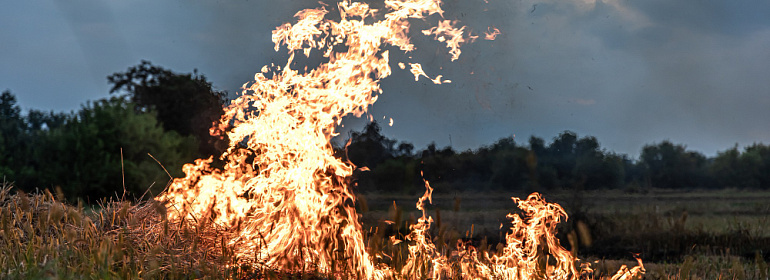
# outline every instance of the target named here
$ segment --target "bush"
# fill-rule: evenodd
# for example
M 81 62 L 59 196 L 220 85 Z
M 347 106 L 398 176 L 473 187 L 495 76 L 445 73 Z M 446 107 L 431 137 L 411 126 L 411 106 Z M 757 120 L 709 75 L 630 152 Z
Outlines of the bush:
M 32 148 L 24 152 L 25 162 L 16 166 L 9 166 L 14 172 L 7 172 L 9 181 L 15 181 L 23 190 L 30 191 L 38 188 L 43 189 L 61 187 L 68 199 L 86 198 L 92 201 L 106 197 L 124 194 L 124 185 L 128 195 L 139 198 L 147 190 L 151 194 L 158 194 L 170 179 L 165 170 L 152 158 L 150 154 L 160 161 L 172 176 L 181 176 L 181 165 L 195 159 L 197 143 L 192 136 L 183 137 L 175 132 L 164 131 L 152 111 L 145 113 L 137 113 L 132 103 L 120 98 L 113 98 L 100 100 L 86 105 L 76 114 L 70 115 L 62 125 L 53 129 L 41 129 L 29 132 Z

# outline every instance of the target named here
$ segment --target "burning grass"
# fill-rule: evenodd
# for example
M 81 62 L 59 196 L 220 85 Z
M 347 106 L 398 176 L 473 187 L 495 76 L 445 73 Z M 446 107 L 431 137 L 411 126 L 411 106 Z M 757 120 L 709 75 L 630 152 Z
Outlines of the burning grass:
M 330 278 L 374 278 L 370 275 L 356 277 L 343 272 L 323 271 L 319 268 L 291 271 L 259 263 L 244 263 L 234 252 L 234 248 L 226 242 L 236 230 L 216 226 L 212 219 L 192 221 L 188 220 L 171 221 L 167 219 L 166 208 L 153 200 L 133 205 L 125 201 L 106 202 L 91 210 L 62 203 L 49 191 L 30 195 L 22 193 L 12 194 L 10 185 L 4 185 L 0 190 L 0 200 L 2 228 L 0 235 L 0 278 L 21 279 L 60 278 L 187 278 L 245 279 Z M 521 262 L 526 260 L 520 257 L 502 260 L 504 250 L 518 250 L 524 248 L 512 243 L 490 258 L 482 259 L 480 251 L 460 241 L 452 253 L 442 257 L 442 252 L 432 244 L 430 235 L 426 234 L 432 221 L 431 217 L 424 216 L 411 227 L 411 232 L 404 240 L 382 238 L 375 233 L 367 241 L 372 255 L 380 257 L 380 265 L 389 265 L 393 272 L 386 279 L 418 279 L 433 278 L 452 279 L 491 278 L 485 274 L 471 275 L 464 272 L 488 273 L 492 270 L 509 270 L 528 279 L 533 275 L 551 275 L 553 267 L 547 262 L 527 269 L 509 261 Z M 538 246 L 536 241 L 529 250 L 556 250 L 560 248 Z M 536 258 L 548 257 L 542 253 L 520 255 Z M 430 196 L 428 192 L 417 203 L 423 206 Z M 577 277 L 572 267 L 563 271 L 574 273 L 568 278 Z M 539 198 L 531 197 L 526 201 L 538 203 Z M 442 270 L 434 270 L 438 261 L 442 264 Z M 540 223 L 530 223 L 532 227 L 546 226 Z M 528 228 L 520 228 L 525 235 Z M 547 278 L 567 279 L 563 276 Z M 577 264 L 570 261 L 567 266 Z
M 568 218 L 560 204 L 546 202 L 539 193 L 512 200 L 520 211 L 508 214 L 507 233 L 493 251 L 490 246 L 449 239 L 430 234 L 434 221 L 425 208 L 432 200 L 432 188 L 425 181 L 426 193 L 416 201 L 420 216 L 398 236 L 364 229 L 355 206 L 357 199 L 348 181 L 357 167 L 336 157 L 330 142 L 345 115 L 363 116 L 381 91 L 379 82 L 391 74 L 389 50 L 414 51 L 408 35 L 411 20 L 438 20 L 438 25 L 421 32 L 446 45 L 452 61 L 459 57 L 461 44 L 478 39 L 455 21 L 444 19 L 440 0 L 386 0 L 383 12 L 369 7 L 365 2 L 340 1 L 331 11 L 324 7 L 298 11 L 296 24 L 285 23 L 272 32 L 277 51 L 284 45 L 291 56 L 284 67 L 265 67 L 225 109 L 225 114 L 211 132 L 227 134 L 231 144 L 221 158 L 225 163 L 221 169 L 211 166 L 212 159 L 200 159 L 183 167 L 185 177 L 172 180 L 167 190 L 154 200 L 133 205 L 125 201 L 104 202 L 94 211 L 62 204 L 52 193 L 11 195 L 7 185 L 2 189 L 2 236 L 0 263 L 7 278 L 76 277 L 83 275 L 96 278 L 299 278 L 388 279 L 583 279 L 603 277 L 615 280 L 640 279 L 645 271 L 640 259 L 635 267 L 623 266 L 615 273 L 599 274 L 562 246 L 556 235 L 558 225 Z M 296 54 L 309 57 L 312 51 L 324 57 L 317 67 L 300 71 L 293 68 Z M 423 75 L 438 84 L 449 83 L 440 76 L 430 79 L 417 63 L 408 63 L 416 79 Z
M 626 260 L 632 252 L 639 253 L 645 261 L 646 279 L 767 279 L 770 243 L 767 235 L 770 231 L 768 207 L 766 203 L 769 193 L 765 191 L 711 190 L 691 190 L 687 191 L 653 190 L 642 193 L 617 190 L 583 191 L 577 201 L 573 191 L 551 191 L 546 196 L 562 204 L 570 213 L 570 220 L 562 224 L 559 237 L 568 249 L 575 251 L 593 265 L 596 276 L 614 274 L 621 265 L 634 266 L 634 262 Z M 480 251 L 495 251 L 501 238 L 499 229 L 501 213 L 509 212 L 513 205 L 503 192 L 437 193 L 429 210 L 437 220 L 436 227 L 432 232 L 440 249 L 461 239 L 472 244 Z M 362 207 L 365 224 L 377 224 L 377 220 L 388 219 L 401 222 L 399 226 L 391 226 L 390 231 L 397 231 L 414 222 L 419 213 L 407 204 L 408 195 L 381 193 L 360 194 L 367 207 Z M 589 242 L 582 240 L 581 235 L 589 235 Z M 583 224 L 585 228 L 580 231 L 578 224 Z M 379 229 L 386 228 L 383 223 Z
M 12 193 L 10 184 L 4 184 L 0 189 L 0 265 L 0 279 L 45 279 L 108 278 L 133 279 L 206 277 L 230 278 L 244 274 L 237 269 L 230 268 L 235 261 L 230 248 L 219 245 L 227 233 L 214 225 L 201 223 L 188 225 L 167 220 L 164 207 L 151 201 L 134 204 L 124 201 L 106 202 L 91 210 L 61 202 L 57 197 L 47 190 L 37 194 Z
M 47 191 L 36 194 L 13 193 L 10 185 L 4 184 L 0 192 L 0 279 L 68 279 L 75 278 L 162 279 L 195 278 L 222 279 L 328 279 L 336 277 L 318 271 L 288 272 L 257 265 L 243 265 L 233 253 L 233 249 L 224 242 L 232 231 L 201 221 L 183 224 L 165 220 L 165 208 L 153 201 L 134 204 L 124 201 L 105 202 L 91 209 L 61 202 L 55 195 Z M 646 263 L 646 279 L 767 279 L 768 265 L 760 253 L 746 259 L 723 250 L 720 254 L 693 252 L 674 262 Z M 475 242 L 474 247 L 470 246 L 471 239 L 448 237 L 449 230 L 426 236 L 434 242 L 438 252 L 448 252 L 446 261 L 450 269 L 460 272 L 471 255 L 493 254 L 503 248 L 505 244 Z M 409 241 L 396 242 L 375 226 L 365 232 L 367 247 L 372 254 L 382 256 L 378 261 L 402 272 L 409 259 Z M 593 267 L 593 273 L 582 278 L 610 279 L 622 265 L 627 269 L 635 266 L 637 262 L 587 258 Z M 429 267 L 432 261 L 427 258 L 413 258 L 412 267 Z M 458 276 L 450 279 L 471 279 Z M 407 278 L 402 275 L 393 278 Z

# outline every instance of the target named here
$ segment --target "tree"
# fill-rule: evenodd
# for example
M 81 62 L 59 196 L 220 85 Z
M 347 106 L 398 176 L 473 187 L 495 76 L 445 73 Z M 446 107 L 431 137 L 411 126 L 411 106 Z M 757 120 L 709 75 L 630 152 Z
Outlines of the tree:
M 686 151 L 686 147 L 682 145 L 675 145 L 667 140 L 658 144 L 648 145 L 644 146 L 640 157 L 640 163 L 644 166 L 644 170 L 645 177 L 649 185 L 653 187 L 666 188 L 694 188 L 707 186 L 706 159 L 702 154 L 691 151 Z
M 576 162 L 573 170 L 574 184 L 586 189 L 609 188 L 616 188 L 622 185 L 625 177 L 624 162 L 622 157 L 611 153 L 606 152 L 601 150 L 598 140 L 592 136 L 582 138 L 577 141 L 575 150 Z
M 741 153 L 736 146 L 723 152 L 719 152 L 711 165 L 710 170 L 718 187 L 731 187 L 744 188 L 765 189 L 770 188 L 770 147 L 763 144 L 754 144 L 749 146 Z
M 548 153 L 551 159 L 549 162 L 552 165 L 556 172 L 557 178 L 559 180 L 558 184 L 562 187 L 567 187 L 572 185 L 571 179 L 577 159 L 576 151 L 577 147 L 577 136 L 574 132 L 568 131 L 564 131 L 557 136 L 548 148 Z
M 365 126 L 363 132 L 352 132 L 350 138 L 350 143 L 347 148 L 347 158 L 354 164 L 359 167 L 366 167 L 372 169 L 376 168 L 378 164 L 386 160 L 395 156 L 396 152 L 395 145 L 397 141 L 389 139 L 381 134 L 381 129 L 377 122 L 373 121 Z M 404 144 L 403 148 L 411 152 L 408 144 Z
M 535 186 L 531 184 L 527 184 L 527 180 L 532 180 L 530 169 L 532 167 L 528 162 L 530 154 L 526 148 L 517 146 L 512 136 L 500 139 L 489 148 L 490 156 L 488 160 L 487 168 L 491 170 L 491 174 L 488 180 L 491 188 L 500 189 L 520 189 L 524 187 L 530 188 Z
M 401 142 L 382 136 L 379 124 L 375 121 L 366 125 L 362 131 L 351 132 L 349 143 L 342 154 L 351 162 L 358 167 L 367 167 L 370 171 L 358 171 L 354 173 L 355 181 L 360 190 L 365 191 L 375 190 L 386 191 L 411 191 L 416 186 L 420 186 L 418 174 L 417 161 L 412 154 L 414 147 L 411 143 Z
M 746 186 L 749 187 L 764 189 L 770 188 L 770 147 L 763 144 L 753 144 L 753 145 L 746 147 L 744 152 L 741 156 L 741 167 L 743 167 L 749 175 L 751 179 L 751 185 Z
M 64 125 L 68 117 L 68 115 L 64 113 L 56 113 L 52 111 L 47 113 L 38 110 L 30 109 L 25 118 L 26 122 L 26 129 L 29 133 L 33 133 L 37 131 L 47 130 L 54 129 L 63 125 Z
M 219 121 L 224 112 L 223 107 L 225 103 L 226 92 L 214 90 L 211 83 L 207 81 L 206 77 L 195 70 L 191 73 L 181 74 L 153 65 L 148 61 L 142 61 L 139 65 L 131 67 L 125 72 L 112 74 L 107 80 L 113 85 L 109 93 L 114 93 L 122 90 L 126 91 L 132 102 L 136 104 L 135 109 L 139 112 L 146 112 L 153 111 L 157 112 L 157 118 L 163 125 L 164 129 L 175 131 L 183 136 L 192 135 L 198 139 L 200 143 L 198 150 L 202 155 L 207 156 L 211 155 L 218 156 L 228 147 L 228 140 L 210 135 L 210 127 Z
M 120 98 L 115 97 L 86 104 L 76 115 L 71 115 L 64 125 L 45 132 L 40 137 L 39 147 L 30 157 L 36 159 L 19 179 L 23 182 L 18 185 L 25 189 L 61 187 L 69 199 L 90 198 L 92 202 L 100 198 L 123 194 L 123 183 L 130 196 L 138 197 L 152 187 L 150 194 L 157 194 L 170 179 L 164 170 L 148 153 L 160 161 L 174 177 L 181 176 L 181 165 L 195 158 L 194 150 L 197 143 L 191 136 L 185 137 L 173 131 L 165 131 L 158 122 L 153 111 L 137 113 L 132 103 Z
M 17 104 L 16 97 L 8 90 L 4 90 L 0 96 L 0 180 L 14 178 L 16 172 L 14 167 L 18 166 L 20 161 L 24 160 L 22 151 L 26 149 L 24 135 L 24 121 L 21 115 L 21 110 Z
M 713 175 L 718 186 L 723 187 L 744 187 L 750 184 L 747 180 L 751 177 L 741 165 L 741 153 L 736 146 L 723 152 L 718 152 L 713 162 L 710 167 L 710 171 Z

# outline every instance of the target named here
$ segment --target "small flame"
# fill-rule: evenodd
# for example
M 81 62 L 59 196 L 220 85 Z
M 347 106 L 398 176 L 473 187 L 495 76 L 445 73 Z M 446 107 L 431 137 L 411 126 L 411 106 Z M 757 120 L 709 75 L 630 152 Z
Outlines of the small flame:
M 499 36 L 501 33 L 498 29 L 494 27 L 490 27 L 487 32 L 484 33 L 484 39 L 487 40 L 495 40 L 498 34 Z
M 454 27 L 457 21 L 447 20 L 438 21 L 438 25 L 422 31 L 424 35 L 434 35 L 434 38 L 440 42 L 444 42 L 449 49 L 449 53 L 452 56 L 451 61 L 458 59 L 461 53 L 460 46 L 466 42 L 466 40 L 463 36 L 465 26 L 458 28 Z M 469 37 L 472 42 L 476 37 Z
M 409 63 L 410 67 L 410 72 L 414 75 L 415 79 L 415 81 L 418 81 L 420 76 L 423 76 L 427 78 L 433 82 L 434 84 L 451 83 L 451 81 L 449 80 L 441 81 L 442 75 L 438 75 L 436 78 L 432 79 L 426 74 L 422 68 L 421 64 L 417 63 Z

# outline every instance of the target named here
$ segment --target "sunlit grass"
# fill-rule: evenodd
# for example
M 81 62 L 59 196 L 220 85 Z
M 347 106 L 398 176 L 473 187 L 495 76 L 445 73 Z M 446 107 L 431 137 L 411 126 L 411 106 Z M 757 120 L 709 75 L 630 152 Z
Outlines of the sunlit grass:
M 58 200 L 57 196 L 48 191 L 36 194 L 12 193 L 9 183 L 0 186 L 0 279 L 150 279 L 155 278 L 180 279 L 208 277 L 219 278 L 229 278 L 243 272 L 227 267 L 234 262 L 226 247 L 215 245 L 223 236 L 216 227 L 192 227 L 171 223 L 164 218 L 163 207 L 152 202 L 134 204 L 124 201 L 105 202 L 89 212 L 82 206 L 72 206 Z

